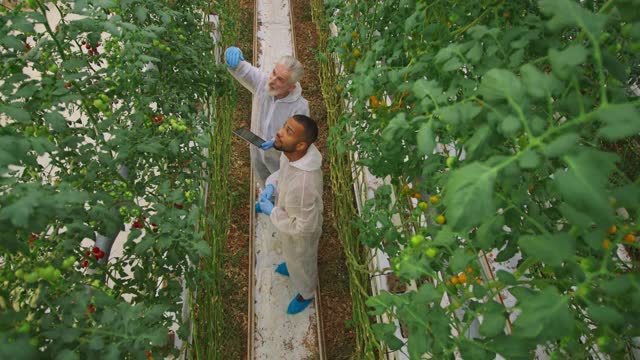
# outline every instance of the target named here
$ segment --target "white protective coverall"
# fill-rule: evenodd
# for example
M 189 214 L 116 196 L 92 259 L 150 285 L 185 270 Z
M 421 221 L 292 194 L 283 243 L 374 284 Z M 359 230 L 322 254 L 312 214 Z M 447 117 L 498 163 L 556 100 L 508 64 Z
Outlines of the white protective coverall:
M 269 75 L 261 71 L 245 61 L 241 61 L 235 69 L 227 68 L 234 78 L 255 95 L 255 110 L 259 126 L 254 131 L 259 136 L 266 140 L 273 139 L 278 131 L 290 117 L 297 114 L 310 116 L 308 101 L 301 96 L 301 85 L 297 82 L 295 87 L 285 98 L 279 99 L 269 95 L 265 87 L 269 80 Z M 263 184 L 267 177 L 279 169 L 280 152 L 273 149 L 265 151 L 251 146 L 251 154 L 258 177 Z
M 321 169 L 322 156 L 315 145 L 311 145 L 305 155 L 299 160 L 292 162 L 282 153 L 280 160 L 280 169 L 268 178 L 266 184 L 273 184 L 276 189 L 274 193 L 276 201 L 270 217 L 277 231 L 277 236 L 281 239 L 283 252 L 292 285 L 304 299 L 313 298 L 318 281 L 317 260 L 317 249 L 322 230 L 323 216 L 323 203 L 322 199 L 323 179 Z

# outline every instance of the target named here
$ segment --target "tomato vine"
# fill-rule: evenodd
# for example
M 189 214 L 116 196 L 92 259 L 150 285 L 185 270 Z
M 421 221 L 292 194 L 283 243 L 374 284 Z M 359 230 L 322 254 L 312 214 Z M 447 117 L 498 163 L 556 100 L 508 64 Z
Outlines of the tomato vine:
M 142 358 L 175 352 L 167 332 L 182 308 L 182 286 L 192 289 L 210 274 L 193 266 L 212 253 L 201 228 L 195 226 L 206 207 L 202 192 L 209 178 L 201 170 L 210 161 L 203 153 L 212 141 L 208 133 L 215 114 L 203 108 L 214 94 L 220 94 L 231 85 L 224 67 L 215 64 L 213 43 L 209 33 L 208 15 L 212 10 L 207 2 L 119 1 L 77 1 L 71 2 L 30 0 L 11 7 L 2 5 L 0 19 L 0 139 L 0 274 L 0 353 L 7 357 L 36 357 L 40 353 L 67 359 L 91 357 L 99 350 L 102 358 Z M 97 233 L 112 238 L 124 229 L 128 231 L 122 255 L 106 261 L 109 250 L 95 245 Z M 180 327 L 177 334 L 184 339 L 189 338 L 189 327 Z
M 412 359 L 427 354 L 439 358 L 459 353 L 465 358 L 530 358 L 539 347 L 553 357 L 590 357 L 602 352 L 617 357 L 628 352 L 638 331 L 637 314 L 640 297 L 638 258 L 618 254 L 636 254 L 640 192 L 637 157 L 629 158 L 635 166 L 622 163 L 610 144 L 622 142 L 637 149 L 640 121 L 637 89 L 640 37 L 640 16 L 633 1 L 590 1 L 552 0 L 530 1 L 401 1 L 328 1 L 326 15 L 338 27 L 338 34 L 330 39 L 329 48 L 339 58 L 342 74 L 332 86 L 349 105 L 337 127 L 348 131 L 332 131 L 332 142 L 339 150 L 358 152 L 359 163 L 381 178 L 390 178 L 391 185 L 381 187 L 357 221 L 361 244 L 385 251 L 393 260 L 394 272 L 405 281 L 417 281 L 418 289 L 401 295 L 385 293 L 369 298 L 370 314 L 396 317 L 408 335 L 406 343 L 395 337 L 396 325 L 373 324 L 378 338 L 394 351 L 406 345 Z M 517 259 L 515 274 L 500 270 L 495 278 L 484 276 L 477 267 L 478 260 L 494 249 L 500 250 L 495 262 Z M 501 292 L 514 296 L 516 303 L 506 307 L 499 301 Z M 428 204 L 419 202 L 433 196 L 439 199 Z M 390 220 L 399 213 L 401 225 Z M 625 231 L 611 232 L 612 226 Z

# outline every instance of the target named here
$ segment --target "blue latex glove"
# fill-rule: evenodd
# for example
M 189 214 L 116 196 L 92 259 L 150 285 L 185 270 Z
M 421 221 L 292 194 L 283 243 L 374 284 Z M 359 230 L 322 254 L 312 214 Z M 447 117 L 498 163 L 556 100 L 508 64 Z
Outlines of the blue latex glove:
M 261 212 L 265 214 L 270 216 L 272 211 L 275 205 L 268 200 L 262 199 L 259 201 L 259 205 Z
M 272 197 L 275 190 L 275 188 L 273 184 L 269 184 L 260 192 L 259 197 L 260 200 L 268 200 Z
M 257 201 L 256 200 L 255 206 L 255 210 L 257 214 L 262 213 L 259 202 Z
M 226 49 L 225 54 L 225 59 L 227 64 L 230 68 L 235 69 L 238 65 L 240 61 L 244 61 L 244 58 L 240 49 L 236 47 L 230 47 Z
M 271 140 L 266 141 L 260 145 L 260 148 L 263 150 L 267 150 L 274 147 L 275 139 L 271 139 Z

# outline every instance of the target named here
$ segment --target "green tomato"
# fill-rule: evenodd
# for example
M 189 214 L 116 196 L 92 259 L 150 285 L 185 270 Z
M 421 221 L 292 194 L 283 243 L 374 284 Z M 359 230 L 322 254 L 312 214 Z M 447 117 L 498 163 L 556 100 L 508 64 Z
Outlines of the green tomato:
M 24 273 L 23 269 L 19 269 L 15 271 L 14 274 L 16 277 L 17 278 L 22 279 L 24 277 Z
M 76 257 L 74 256 L 68 256 L 63 262 L 61 268 L 64 270 L 69 269 L 76 261 Z
M 415 235 L 414 235 L 410 238 L 410 242 L 413 247 L 417 247 L 421 245 L 424 241 L 425 239 L 423 235 L 417 234 Z
M 50 282 L 57 280 L 57 276 L 59 273 L 59 269 L 56 273 L 56 269 L 52 266 L 50 265 L 45 268 L 42 268 L 38 271 L 41 278 Z
M 434 258 L 438 253 L 438 251 L 436 248 L 430 247 L 431 248 L 427 248 L 424 252 L 424 254 L 430 258 Z
M 20 333 L 28 333 L 31 329 L 31 325 L 27 322 L 25 321 L 18 327 L 17 332 Z
M 185 36 L 181 34 L 180 36 L 179 34 L 179 39 L 182 41 L 186 41 L 186 37 Z
M 588 272 L 592 270 L 594 265 L 594 260 L 591 258 L 583 258 L 580 262 L 580 266 L 581 268 L 584 272 Z
M 101 94 L 99 95 L 100 99 L 102 99 L 104 103 L 108 103 L 110 100 L 110 98 L 105 94 Z
M 93 102 L 93 106 L 101 110 L 105 109 L 105 105 L 103 101 L 100 99 L 95 99 Z
M 50 72 L 55 73 L 58 71 L 58 66 L 56 64 L 52 64 L 48 69 Z
M 606 336 L 599 336 L 596 341 L 598 346 L 602 351 L 606 351 L 609 346 L 611 345 L 611 341 L 610 337 Z
M 32 283 L 37 282 L 40 278 L 39 274 L 35 271 L 34 272 L 24 275 L 24 280 L 28 283 Z
M 127 207 L 123 206 L 121 208 L 120 206 L 119 212 L 121 216 L 127 216 L 129 212 Z
M 588 298 L 590 292 L 590 288 L 586 285 L 585 284 L 581 284 L 576 290 L 576 295 L 583 298 Z
M 453 157 L 448 157 L 446 160 L 446 166 L 449 168 L 453 168 L 455 165 L 457 161 L 457 159 L 454 155 Z
M 136 217 L 138 217 L 140 214 L 140 210 L 136 208 L 135 208 L 131 210 L 131 216 Z
M 154 46 L 158 47 L 160 45 L 160 41 L 158 39 L 154 39 L 152 42 Z
M 427 210 L 429 205 L 425 202 L 423 201 L 419 203 L 418 202 L 418 206 L 421 210 L 425 211 Z

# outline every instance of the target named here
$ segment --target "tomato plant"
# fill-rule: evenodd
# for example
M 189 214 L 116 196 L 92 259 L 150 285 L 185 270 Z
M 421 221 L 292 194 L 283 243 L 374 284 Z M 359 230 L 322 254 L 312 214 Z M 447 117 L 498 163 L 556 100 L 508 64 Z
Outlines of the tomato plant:
M 145 353 L 166 354 L 177 351 L 168 345 L 167 331 L 182 307 L 182 285 L 192 290 L 205 273 L 192 266 L 212 252 L 197 224 L 205 208 L 201 191 L 208 180 L 201 171 L 209 161 L 203 154 L 211 142 L 209 131 L 214 114 L 201 106 L 231 85 L 225 69 L 216 63 L 206 15 L 213 11 L 208 2 L 120 1 L 76 1 L 72 2 L 31 0 L 11 7 L 2 4 L 0 41 L 0 233 L 3 239 L 0 245 L 0 358 L 49 356 L 69 359 L 93 357 L 98 350 L 103 358 L 145 358 Z M 106 261 L 109 249 L 95 246 L 96 233 L 112 238 L 125 228 L 129 231 L 122 256 Z M 190 330 L 183 326 L 177 332 L 185 340 Z
M 406 344 L 395 337 L 396 326 L 376 324 L 376 337 L 394 351 L 405 344 L 412 358 L 446 358 L 458 353 L 469 359 L 493 359 L 497 353 L 507 358 L 530 358 L 539 345 L 553 356 L 587 358 L 598 352 L 622 358 L 638 333 L 640 291 L 637 256 L 629 261 L 618 256 L 620 247 L 636 253 L 640 192 L 637 174 L 629 171 L 619 152 L 611 152 L 612 144 L 621 143 L 637 148 L 640 129 L 640 102 L 633 89 L 638 82 L 640 15 L 634 2 L 551 0 L 529 1 L 370 1 L 327 1 L 327 20 L 336 24 L 339 33 L 328 41 L 328 49 L 339 58 L 341 72 L 328 89 L 342 86 L 337 96 L 350 103 L 331 132 L 331 147 L 357 152 L 359 163 L 380 178 L 391 178 L 391 185 L 380 187 L 357 221 L 360 244 L 385 251 L 392 259 L 394 271 L 405 281 L 416 280 L 419 289 L 402 295 L 383 293 L 368 300 L 370 314 L 395 317 L 409 335 Z M 497 278 L 480 279 L 465 270 L 491 249 L 499 249 L 498 262 L 520 255 L 515 273 L 500 272 Z M 430 198 L 427 226 L 412 211 L 414 199 Z M 517 302 L 508 308 L 497 301 L 500 292 L 509 292 Z M 472 323 L 480 323 L 478 335 L 468 336 Z M 390 219 L 400 214 L 401 227 Z M 449 300 L 447 307 L 439 306 L 443 296 Z M 381 107 L 382 99 L 389 99 L 389 106 Z M 425 237 L 425 242 L 416 241 L 415 234 Z

